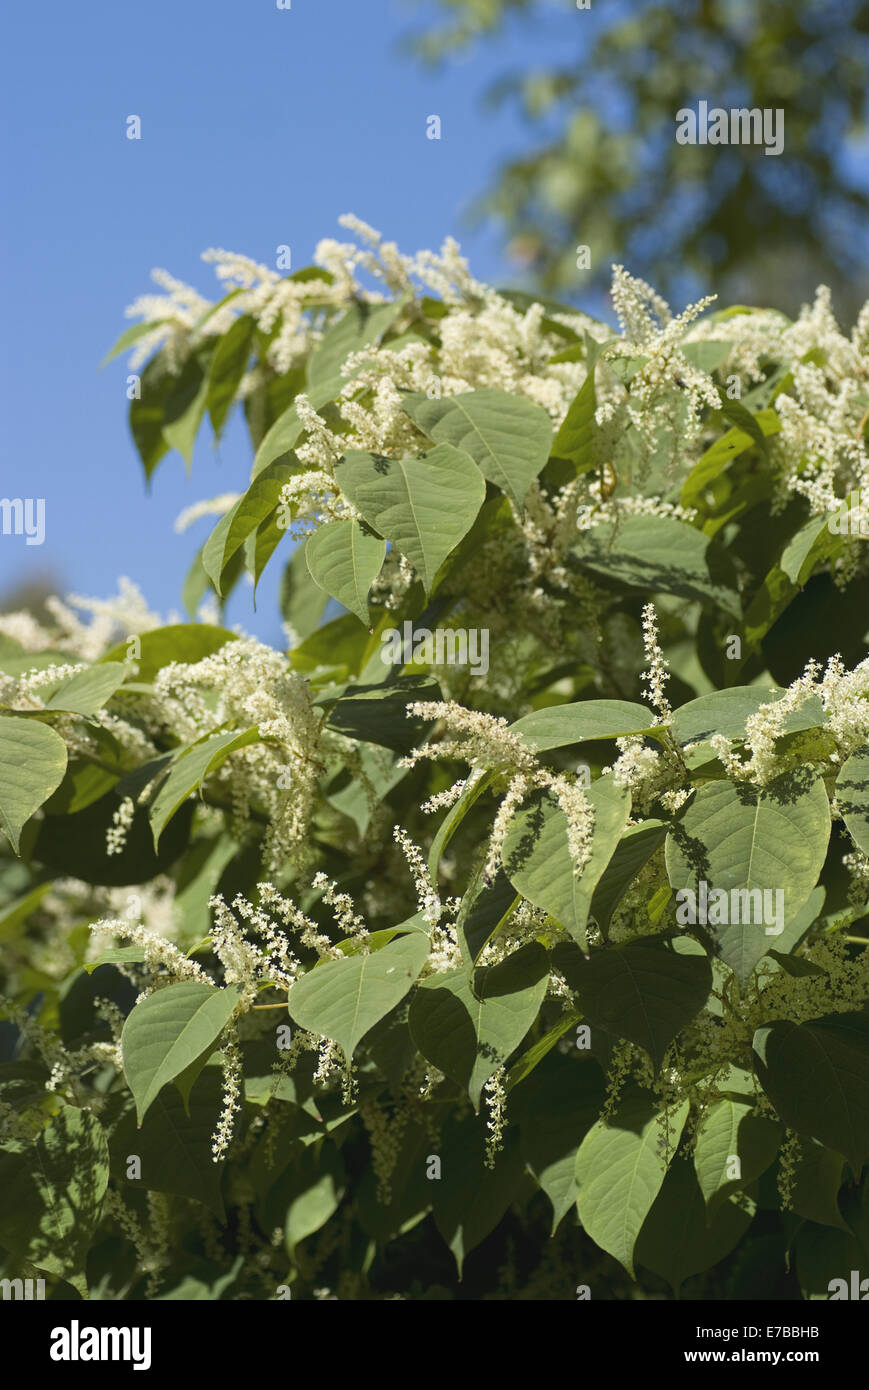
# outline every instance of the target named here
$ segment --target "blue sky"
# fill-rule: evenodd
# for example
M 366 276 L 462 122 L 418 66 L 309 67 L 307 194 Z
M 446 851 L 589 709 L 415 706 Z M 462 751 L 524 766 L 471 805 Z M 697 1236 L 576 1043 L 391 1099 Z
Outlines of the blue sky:
M 27 547 L 21 537 L 0 537 L 0 599 L 12 586 L 52 574 L 57 591 L 109 597 L 122 573 L 136 582 L 155 611 L 180 610 L 181 585 L 196 546 L 210 530 L 207 518 L 182 536 L 171 529 L 176 514 L 194 501 L 243 486 L 249 472 L 250 450 L 240 424 L 228 430 L 217 453 L 203 428 L 189 479 L 179 454 L 164 458 L 148 496 L 126 424 L 125 358 L 97 370 L 105 352 L 124 327 L 124 307 L 150 287 L 149 270 L 160 265 L 215 299 L 213 270 L 198 259 L 205 247 L 221 245 L 272 264 L 279 243 L 292 246 L 294 268 L 307 264 L 320 237 L 339 235 L 338 215 L 353 210 L 410 252 L 457 234 L 478 276 L 499 283 L 512 279 L 491 232 L 470 233 L 462 218 L 501 158 L 522 143 L 514 116 L 483 110 L 480 92 L 509 63 L 527 59 L 528 33 L 521 26 L 438 73 L 426 72 L 398 47 L 419 13 L 393 0 L 292 0 L 291 11 L 278 11 L 274 0 L 149 0 L 146 6 L 91 0 L 84 6 L 17 5 L 6 17 L 0 120 L 5 131 L 3 341 L 0 371 L 0 496 L 46 498 L 45 544 Z M 255 615 L 247 587 L 235 594 L 227 617 L 267 640 L 281 642 L 275 594 L 281 566 L 277 556 L 261 583 Z M 559 31 L 536 25 L 532 40 L 542 62 L 558 53 Z M 443 119 L 442 141 L 425 139 L 425 118 L 435 112 Z M 129 114 L 142 117 L 142 140 L 125 138 Z

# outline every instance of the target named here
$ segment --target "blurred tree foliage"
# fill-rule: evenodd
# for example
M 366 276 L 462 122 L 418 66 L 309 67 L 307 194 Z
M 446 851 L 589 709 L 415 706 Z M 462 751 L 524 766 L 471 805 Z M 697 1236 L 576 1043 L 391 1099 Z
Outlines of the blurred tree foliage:
M 847 316 L 864 301 L 867 285 L 869 170 L 866 117 L 869 82 L 869 6 L 857 0 L 638 0 L 577 7 L 575 0 L 425 0 L 437 16 L 409 42 L 426 61 L 437 63 L 525 19 L 529 59 L 523 70 L 506 73 L 487 94 L 494 103 L 512 102 L 527 122 L 534 147 L 500 169 L 496 184 L 477 205 L 477 213 L 496 217 L 509 235 L 509 252 L 546 290 L 585 292 L 607 284 L 611 262 L 622 262 L 672 296 L 714 286 L 725 299 L 766 304 L 794 312 L 821 281 L 831 286 L 838 310 Z M 785 149 L 779 157 L 765 156 L 762 146 L 681 146 L 675 143 L 675 112 L 704 98 L 712 105 L 784 109 Z M 537 36 L 564 32 L 563 62 L 547 69 L 533 64 Z M 592 272 L 577 270 L 577 245 L 590 246 Z

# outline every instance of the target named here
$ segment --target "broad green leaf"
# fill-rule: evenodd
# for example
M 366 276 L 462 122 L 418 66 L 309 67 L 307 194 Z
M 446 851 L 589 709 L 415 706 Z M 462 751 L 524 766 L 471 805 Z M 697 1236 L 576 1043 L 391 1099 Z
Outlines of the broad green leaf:
M 852 754 L 844 763 L 836 781 L 835 794 L 847 828 L 856 846 L 864 855 L 869 854 L 869 748 L 864 747 Z
M 114 817 L 122 802 L 119 782 L 113 790 L 74 814 L 46 814 L 39 825 L 32 856 L 54 874 L 74 877 L 94 885 L 117 886 L 142 884 L 169 870 L 188 843 L 193 809 L 192 802 L 181 809 L 163 835 L 158 853 L 154 849 L 153 838 L 145 807 L 136 807 L 120 853 L 107 855 L 107 834 L 114 824 Z
M 536 1071 L 533 1082 L 516 1090 L 513 1103 L 520 1130 L 520 1150 L 523 1158 L 553 1206 L 552 1235 L 579 1195 L 575 1175 L 577 1149 L 599 1114 L 605 1101 L 605 1082 L 600 1067 L 592 1060 L 575 1060 L 562 1054 L 550 1053 Z
M 703 602 L 712 602 L 734 617 L 740 617 L 739 597 L 734 590 L 715 580 L 710 573 L 707 557 L 710 539 L 694 527 L 670 517 L 635 515 L 626 515 L 615 524 L 601 524 L 584 533 L 572 552 L 578 564 L 604 577 L 642 590 L 644 594 L 662 593 Z
M 585 355 L 588 371 L 585 381 L 569 407 L 567 413 L 556 434 L 551 451 L 554 459 L 567 461 L 571 466 L 571 476 L 576 476 L 590 470 L 596 463 L 592 447 L 595 434 L 595 416 L 596 406 L 595 371 L 596 363 L 603 345 L 586 335 L 585 344 Z
M 88 716 L 95 714 L 119 688 L 129 673 L 129 666 L 116 662 L 103 662 L 77 673 L 60 684 L 46 702 L 46 709 L 60 710 Z
M 509 1092 L 535 1070 L 565 1034 L 581 1022 L 582 1016 L 577 1010 L 570 1009 L 559 1017 L 558 1021 L 541 1037 L 524 1050 L 510 1068 L 506 1080 L 506 1088 Z
M 163 438 L 168 445 L 181 453 L 189 472 L 195 439 L 204 415 L 208 390 L 208 372 L 198 355 L 194 352 L 188 359 L 163 404 Z
M 215 734 L 183 750 L 174 760 L 169 773 L 150 807 L 149 818 L 156 850 L 165 827 L 191 793 L 202 786 L 205 778 L 223 764 L 230 755 L 240 749 L 261 741 L 258 726 L 242 731 L 235 730 L 220 734 Z
M 88 1293 L 84 1264 L 97 1226 L 109 1176 L 109 1157 L 105 1134 L 93 1112 L 65 1105 L 45 1126 L 31 1145 L 19 1140 L 7 1140 L 0 1148 L 0 1245 L 40 1269 L 61 1277 L 86 1298 Z
M 82 966 L 88 974 L 93 974 L 100 966 L 110 964 L 140 964 L 144 961 L 145 955 L 144 946 L 133 946 L 106 948 L 94 961 L 85 961 Z
M 786 546 L 778 562 L 769 571 L 749 604 L 744 617 L 744 630 L 746 642 L 753 646 L 757 645 L 808 581 L 816 569 L 832 557 L 842 546 L 842 536 L 832 529 L 829 515 L 813 518 L 802 527 Z M 859 492 L 851 496 L 859 501 Z
M 129 411 L 129 424 L 134 443 L 142 463 L 148 486 L 158 464 L 168 452 L 170 447 L 163 434 L 164 416 L 164 405 L 174 388 L 177 379 L 168 372 L 163 354 L 159 353 L 147 363 L 141 374 L 139 396 L 131 401 Z
M 494 1230 L 517 1193 L 524 1175 L 524 1167 L 519 1148 L 519 1137 L 513 1127 L 508 1127 L 504 1137 L 504 1147 L 496 1156 L 494 1168 L 486 1167 L 484 1155 L 484 1130 L 479 1119 L 469 1116 L 458 1120 L 453 1114 L 443 1129 L 440 1144 L 433 1151 L 442 1163 L 441 1178 L 431 1181 L 434 1223 L 453 1254 L 461 1280 L 465 1260 L 470 1252 Z
M 860 1242 L 854 1237 L 842 1231 L 807 1223 L 800 1230 L 796 1245 L 795 1267 L 805 1301 L 865 1300 L 869 1295 L 869 1282 L 865 1257 Z
M 284 1225 L 286 1250 L 292 1259 L 299 1243 L 322 1228 L 337 1210 L 345 1190 L 344 1168 L 341 1156 L 330 1142 L 319 1153 L 309 1149 L 293 1164 L 290 1182 L 284 1195 L 287 1203 Z
M 138 671 L 138 680 L 149 683 L 161 668 L 173 662 L 195 663 L 214 653 L 228 643 L 238 640 L 238 634 L 219 626 L 194 622 L 186 624 L 175 624 L 155 629 L 118 644 L 102 657 L 100 664 L 127 660 L 135 661 Z M 131 643 L 138 644 L 140 655 L 135 657 L 129 655 Z
M 807 903 L 824 863 L 830 831 L 830 810 L 823 781 L 802 769 L 776 778 L 763 789 L 724 780 L 703 785 L 668 836 L 666 846 L 667 873 L 673 889 L 694 895 L 697 920 L 715 940 L 721 957 L 744 984 L 765 952 L 779 945 L 782 933 Z M 702 892 L 710 893 L 721 889 L 728 897 L 708 904 L 708 924 L 702 922 Z M 687 922 L 692 898 L 680 898 L 677 907 L 677 922 Z M 744 895 L 754 891 L 752 900 Z
M 619 841 L 630 811 L 630 794 L 610 777 L 598 779 L 585 793 L 595 816 L 591 856 L 578 876 L 569 850 L 567 819 L 553 796 L 547 792 L 538 793 L 515 814 L 508 828 L 503 851 L 504 869 L 515 888 L 537 907 L 547 912 L 563 926 L 580 946 L 585 946 L 585 931 L 593 893 Z
M 440 444 L 424 457 L 394 460 L 354 450 L 348 452 L 335 468 L 335 476 L 343 492 L 369 525 L 402 553 L 416 569 L 428 595 L 431 591 L 439 568 L 470 529 L 485 497 L 485 480 L 470 456 L 448 444 Z
M 210 1053 L 238 1006 L 241 991 L 238 985 L 217 988 L 195 981 L 182 981 L 157 990 L 136 1005 L 126 1019 L 120 1038 L 125 1076 L 136 1103 L 138 1121 L 140 1126 L 151 1103 L 165 1085 L 172 1081 L 193 1064 Z
M 468 965 L 475 963 L 487 941 L 493 937 L 508 918 L 519 899 L 515 889 L 501 867 L 491 885 L 483 883 L 482 865 L 464 894 L 456 923 L 456 930 L 463 957 Z
M 20 935 L 23 928 L 31 914 L 36 911 L 44 897 L 53 888 L 53 880 L 49 879 L 33 888 L 23 895 L 5 903 L 0 911 L 0 942 L 11 940 Z
M 220 520 L 203 548 L 202 566 L 220 596 L 223 592 L 222 577 L 227 565 L 251 533 L 255 531 L 277 506 L 283 485 L 299 470 L 293 461 L 277 461 L 266 468 L 253 480 L 244 494 Z
M 313 579 L 330 595 L 367 625 L 369 621 L 368 594 L 370 587 L 380 570 L 386 553 L 386 541 L 368 532 L 356 520 L 337 520 L 320 527 L 308 538 L 305 548 L 306 561 Z
M 568 746 L 579 742 L 620 737 L 653 732 L 653 715 L 647 707 L 627 701 L 593 699 L 572 703 L 547 707 L 525 715 L 510 725 L 510 732 L 521 736 L 532 747 L 539 751 Z
M 647 1052 L 658 1070 L 670 1044 L 683 1027 L 703 1008 L 712 985 L 712 975 L 708 959 L 700 955 L 680 955 L 671 950 L 657 937 L 645 937 L 621 946 L 612 946 L 596 951 L 587 958 L 573 947 L 566 947 L 563 953 L 570 961 L 563 972 L 587 1021 L 618 1037 L 629 1039 Z
M 207 391 L 207 407 L 215 436 L 219 437 L 228 414 L 236 398 L 238 390 L 250 360 L 255 327 L 253 316 L 245 315 L 235 320 L 228 330 L 220 339 L 212 357 L 209 372 Z
M 347 737 L 389 748 L 405 754 L 417 743 L 422 741 L 430 721 L 407 717 L 407 705 L 415 701 L 437 701 L 442 698 L 439 684 L 428 675 L 406 675 L 388 679 L 379 685 L 349 684 L 334 703 L 326 696 L 314 704 L 331 704 L 327 724 Z
M 548 982 L 548 957 L 544 948 L 535 942 L 521 948 L 496 965 L 479 967 L 473 972 L 464 970 L 438 973 L 422 983 L 411 1002 L 409 1024 L 415 1044 L 426 1059 L 467 1090 L 474 1106 L 478 1110 L 483 1086 L 522 1041 L 538 1013 Z
M 665 839 L 667 832 L 666 823 L 652 819 L 625 830 L 593 894 L 590 912 L 605 934 L 607 930 L 615 910 L 631 883 Z
M 109 362 L 129 349 L 141 338 L 167 322 L 167 320 L 152 320 L 132 324 L 121 334 L 100 364 L 101 371 Z
M 703 695 L 688 702 L 675 711 L 671 724 L 671 730 L 675 738 L 684 745 L 707 740 L 717 733 L 734 740 L 744 736 L 746 720 L 757 712 L 762 705 L 775 703 L 785 694 L 784 690 L 755 685 L 733 687 Z M 812 696 L 799 708 L 790 712 L 783 721 L 782 735 L 816 727 L 826 722 L 826 714 L 818 697 Z
M 477 800 L 490 785 L 493 779 L 491 774 L 480 774 L 476 771 L 467 779 L 464 789 L 456 802 L 449 810 L 440 825 L 431 846 L 428 862 L 429 875 L 433 883 L 437 885 L 440 862 L 452 838 L 461 822 Z
M 671 1165 L 661 1189 L 639 1235 L 635 1250 L 636 1261 L 666 1279 L 677 1297 L 685 1279 L 711 1268 L 729 1255 L 751 1225 L 756 1209 L 756 1194 L 743 1191 L 725 1198 L 713 1213 L 708 1213 L 691 1161 L 681 1156 Z
M 583 1139 L 576 1159 L 577 1208 L 581 1224 L 593 1241 L 622 1264 L 630 1276 L 634 1278 L 634 1250 L 640 1231 L 659 1192 L 678 1145 L 689 1109 L 688 1100 L 667 1114 L 665 1131 L 662 1115 L 649 1095 L 634 1089 L 625 1096 L 616 1113 L 609 1122 L 598 1121 Z
M 697 1131 L 694 1153 L 696 1175 L 710 1216 L 735 1191 L 758 1178 L 774 1161 L 783 1135 L 782 1127 L 773 1121 L 757 1114 L 755 1105 L 749 1100 L 726 1096 L 710 1104 Z M 739 1176 L 733 1178 L 732 1173 L 738 1170 Z
M 431 944 L 426 935 L 414 933 L 398 938 L 373 954 L 328 962 L 310 970 L 293 984 L 288 997 L 288 1006 L 291 1017 L 303 1028 L 318 1035 L 328 1037 L 341 1047 L 348 1062 L 362 1037 L 408 993 L 427 960 Z
M 697 504 L 706 488 L 727 467 L 730 462 L 758 442 L 757 434 L 746 429 L 735 427 L 729 430 L 711 446 L 690 471 L 682 487 L 681 500 L 682 505 L 690 508 Z M 764 439 L 780 431 L 781 422 L 775 410 L 767 409 L 753 417 L 757 429 Z
M 292 554 L 284 569 L 281 581 L 279 599 L 280 610 L 283 620 L 302 641 L 317 629 L 329 601 L 329 596 L 313 579 L 307 564 L 304 546 L 298 546 Z
M 757 1030 L 752 1045 L 759 1062 L 758 1070 L 761 1083 L 785 1125 L 846 1156 L 857 1174 L 869 1155 L 869 1015 L 856 1013 L 825 1016 L 803 1024 L 781 1020 Z
M 178 1194 L 203 1204 L 220 1219 L 225 1218 L 221 1192 L 222 1164 L 215 1163 L 212 1152 L 212 1138 L 221 1113 L 223 1097 L 222 1075 L 219 1069 L 206 1068 L 193 1088 L 186 1106 L 181 1094 L 173 1087 L 165 1089 L 155 1096 L 142 1122 L 137 1127 L 135 1111 L 130 1107 L 112 1132 L 109 1142 L 113 1177 L 118 1181 L 141 1190 Z M 128 1158 L 131 1154 L 141 1159 L 141 1179 L 129 1178 Z
M 62 782 L 67 767 L 67 750 L 64 741 L 54 730 L 39 722 L 11 716 L 0 716 L 0 827 L 9 839 L 14 852 L 18 855 L 20 835 L 25 824 Z
M 800 1147 L 799 1161 L 791 1193 L 791 1205 L 794 1212 L 805 1219 L 819 1224 L 837 1227 L 847 1233 L 851 1233 L 838 1205 L 838 1194 L 842 1187 L 845 1159 L 841 1154 L 812 1140 L 805 1140 Z
M 509 497 L 521 511 L 530 484 L 546 464 L 552 443 L 552 426 L 548 414 L 541 406 L 506 392 L 484 388 L 455 396 L 430 399 L 422 392 L 405 398 L 402 406 L 423 432 L 436 442 L 449 444 L 470 454 L 484 476 Z
M 354 303 L 341 318 L 328 329 L 312 353 L 308 365 L 306 390 L 312 395 L 322 395 L 325 390 L 332 389 L 336 395 L 346 381 L 340 369 L 351 354 L 376 341 L 391 327 L 407 303 L 410 296 L 405 294 L 385 304 Z

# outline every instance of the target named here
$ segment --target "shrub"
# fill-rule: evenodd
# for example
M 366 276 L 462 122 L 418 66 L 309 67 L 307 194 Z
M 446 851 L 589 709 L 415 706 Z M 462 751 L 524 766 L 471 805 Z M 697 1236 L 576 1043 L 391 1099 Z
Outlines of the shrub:
M 161 271 L 115 351 L 133 348 L 132 432 L 147 478 L 172 447 L 189 459 L 206 412 L 217 437 L 240 401 L 255 457 L 248 487 L 186 513 L 219 517 L 191 567 L 184 594 L 190 621 L 163 625 L 128 582 L 113 603 L 50 600 L 44 620 L 24 612 L 0 617 L 0 938 L 3 942 L 0 1089 L 0 1235 L 6 1276 L 52 1275 L 55 1298 L 434 1298 L 827 1297 L 831 1280 L 869 1264 L 869 968 L 869 667 L 864 642 L 868 570 L 861 535 L 869 392 L 869 305 L 846 338 L 822 289 L 794 323 L 775 311 L 696 305 L 675 317 L 651 288 L 615 266 L 612 292 L 619 332 L 565 305 L 477 283 L 454 245 L 410 259 L 353 218 L 357 243 L 321 242 L 314 267 L 285 276 L 225 251 L 207 252 L 226 293 L 215 305 Z M 226 596 L 280 555 L 286 654 L 220 624 Z

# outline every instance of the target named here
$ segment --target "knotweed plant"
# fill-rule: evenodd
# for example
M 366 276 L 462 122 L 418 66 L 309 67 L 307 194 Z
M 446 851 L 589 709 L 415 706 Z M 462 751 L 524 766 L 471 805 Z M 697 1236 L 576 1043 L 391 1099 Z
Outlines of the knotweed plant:
M 836 324 L 826 290 L 796 318 L 707 300 L 676 311 L 620 265 L 613 272 L 614 328 L 571 308 L 476 281 L 454 242 L 410 257 L 355 218 L 342 219 L 353 240 L 321 242 L 312 267 L 288 275 L 222 249 L 205 253 L 220 285 L 215 302 L 161 270 L 120 343 L 142 388 L 130 405 L 131 430 L 149 480 L 179 440 L 189 455 L 207 416 L 217 438 L 236 409 L 250 431 L 251 473 L 184 511 L 177 529 L 207 526 L 177 613 L 163 621 L 125 579 L 115 600 L 61 599 L 0 618 L 0 1255 L 3 1277 L 47 1277 L 58 1296 L 373 1299 L 471 1296 L 481 1298 L 665 1297 L 732 1298 L 762 1297 L 827 1297 L 829 1280 L 869 1269 L 869 657 L 865 645 L 869 556 L 852 518 L 868 481 L 869 305 L 849 333 Z M 228 595 L 280 564 L 283 651 L 224 625 Z M 461 649 L 423 636 L 486 633 L 487 670 L 446 655 Z M 392 665 L 381 654 L 395 632 L 412 634 Z

